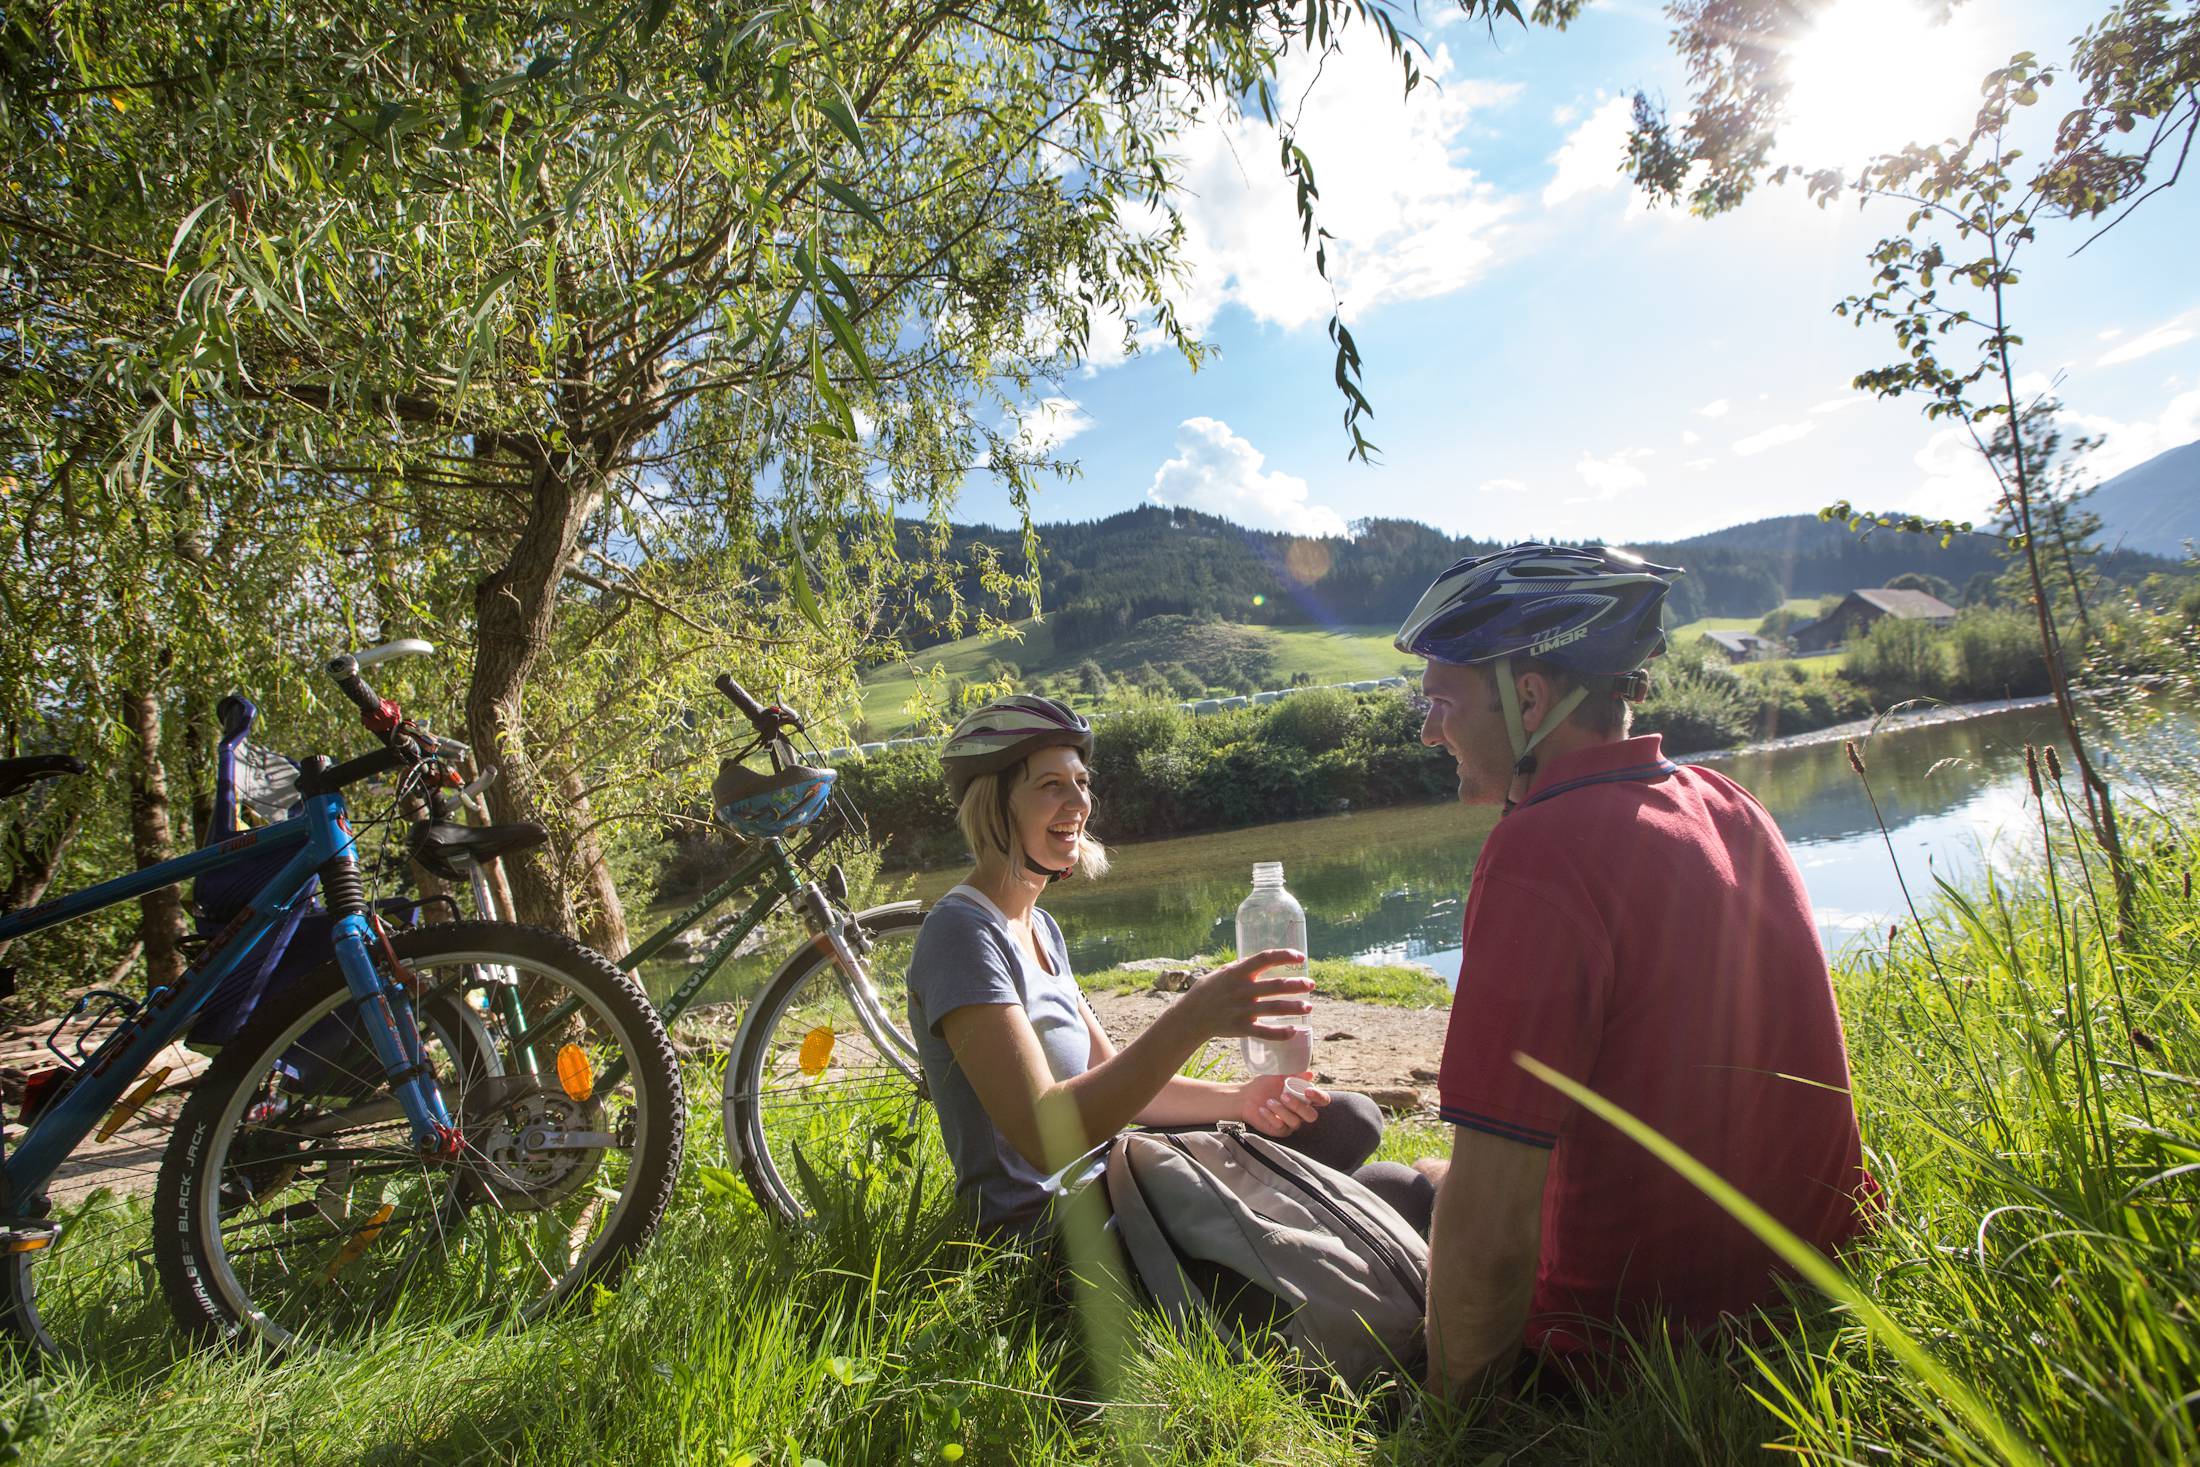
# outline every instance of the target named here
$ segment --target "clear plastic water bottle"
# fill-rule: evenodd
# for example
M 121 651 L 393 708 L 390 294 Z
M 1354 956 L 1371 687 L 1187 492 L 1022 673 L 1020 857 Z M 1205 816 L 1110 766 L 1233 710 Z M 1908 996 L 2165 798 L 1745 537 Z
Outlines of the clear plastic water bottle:
M 1286 948 L 1306 952 L 1307 928 L 1304 910 L 1284 887 L 1282 863 L 1264 861 L 1253 866 L 1253 891 L 1241 904 L 1236 913 L 1236 947 L 1240 958 L 1268 949 Z M 1241 1040 L 1245 1063 L 1256 1074 L 1297 1075 L 1312 1069 L 1312 1038 L 1310 1028 L 1297 1024 L 1289 1041 Z M 1269 968 L 1262 977 L 1306 976 L 1308 969 L 1303 963 Z

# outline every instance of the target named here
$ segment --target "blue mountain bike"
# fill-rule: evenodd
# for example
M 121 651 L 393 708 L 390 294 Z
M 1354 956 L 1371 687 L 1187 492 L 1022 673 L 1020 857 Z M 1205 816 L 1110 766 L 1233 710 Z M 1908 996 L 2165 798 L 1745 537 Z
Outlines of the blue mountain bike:
M 0 919 L 0 940 L 12 940 L 186 880 L 266 873 L 175 980 L 136 999 L 110 993 L 97 1044 L 80 1044 L 68 1077 L 13 1129 L 0 1174 L 0 1331 L 45 1350 L 96 1335 L 110 1290 L 114 1255 L 73 1259 L 47 1187 L 57 1168 L 99 1125 L 139 1106 L 160 1081 L 145 1068 L 267 960 L 264 944 L 287 939 L 318 885 L 333 960 L 267 994 L 194 1087 L 171 1134 L 152 1203 L 153 1260 L 171 1310 L 195 1338 L 257 1338 L 278 1346 L 350 1332 L 393 1317 L 531 1319 L 597 1284 L 612 1284 L 658 1224 L 680 1168 L 685 1108 L 671 1045 L 641 989 L 591 951 L 547 930 L 472 920 L 391 932 L 369 907 L 343 791 L 362 780 L 397 773 L 401 795 L 456 783 L 456 745 L 436 737 L 371 690 L 348 655 L 328 669 L 384 747 L 348 761 L 303 760 L 296 816 Z M 70 759 L 0 760 L 0 796 L 70 770 Z M 485 857 L 501 836 L 478 831 Z

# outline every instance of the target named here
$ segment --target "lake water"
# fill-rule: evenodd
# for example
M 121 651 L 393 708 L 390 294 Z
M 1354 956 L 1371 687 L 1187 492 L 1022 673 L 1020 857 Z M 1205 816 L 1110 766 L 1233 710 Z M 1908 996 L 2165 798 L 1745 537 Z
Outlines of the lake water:
M 1360 813 L 1116 847 L 1113 871 L 1102 881 L 1062 883 L 1044 899 L 1069 938 L 1073 966 L 1083 972 L 1148 957 L 1184 957 L 1232 945 L 1234 909 L 1248 890 L 1254 861 L 1282 860 L 1288 887 L 1307 909 L 1312 953 L 1424 965 L 1450 981 L 1457 973 L 1462 903 L 1473 865 L 1496 812 L 1444 804 Z M 2023 861 L 2038 847 L 2037 815 L 2028 815 L 2024 744 L 2062 742 L 2052 708 L 2034 707 L 1880 731 L 1860 740 L 1896 858 L 1922 904 L 1939 875 L 1961 883 L 1985 861 Z M 1700 759 L 1750 789 L 1778 821 L 1807 884 L 1829 952 L 1908 915 L 1864 786 L 1849 767 L 1839 736 Z M 930 901 L 961 878 L 959 870 L 921 874 L 913 894 Z M 2182 714 L 2148 737 L 2190 748 L 2195 721 Z M 1092 824 L 1106 834 L 1104 802 Z

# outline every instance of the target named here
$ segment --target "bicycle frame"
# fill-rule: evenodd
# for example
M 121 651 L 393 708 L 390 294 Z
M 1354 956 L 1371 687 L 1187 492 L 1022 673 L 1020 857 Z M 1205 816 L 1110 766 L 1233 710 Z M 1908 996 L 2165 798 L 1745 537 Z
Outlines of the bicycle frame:
M 333 862 L 357 859 L 341 793 L 308 795 L 298 818 L 245 833 L 142 870 L 0 918 L 0 941 L 12 940 L 247 860 L 295 848 L 289 860 L 171 984 L 157 985 L 104 1039 L 0 1163 L 0 1214 L 15 1216 L 43 1194 L 46 1181 L 160 1051 L 182 1034 L 223 980 L 240 968 L 308 895 L 315 877 Z M 353 913 L 335 921 L 331 943 L 378 1059 L 422 1149 L 446 1149 L 456 1135 L 439 1090 L 420 1068 L 421 1041 L 401 992 L 377 973 L 370 952 L 375 933 L 365 917 Z

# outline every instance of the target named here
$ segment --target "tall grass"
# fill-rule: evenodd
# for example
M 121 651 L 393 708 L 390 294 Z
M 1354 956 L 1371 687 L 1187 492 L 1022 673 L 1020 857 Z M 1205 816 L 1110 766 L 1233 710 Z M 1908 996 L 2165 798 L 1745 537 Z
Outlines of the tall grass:
M 723 1170 L 713 1104 L 697 1104 L 692 1168 L 664 1231 L 622 1292 L 525 1334 L 486 1334 L 459 1321 L 380 1332 L 336 1350 L 281 1359 L 183 1352 L 154 1314 L 108 1359 L 33 1376 L 0 1364 L 0 1417 L 18 1423 L 25 1461 L 574 1462 L 804 1462 L 1757 1463 L 1771 1445 L 1814 1462 L 1981 1462 L 2005 1458 L 1945 1387 L 1951 1379 L 2043 1460 L 2059 1464 L 2200 1460 L 2200 912 L 2188 884 L 2200 850 L 2184 816 L 2152 822 L 2134 923 L 2123 931 L 2097 907 L 2090 849 L 2043 767 L 2032 865 L 1919 897 L 1922 916 L 1837 968 L 1870 1164 L 1886 1195 L 1873 1231 L 1834 1262 L 1869 1311 L 1798 1284 L 1766 1328 L 1707 1349 L 1649 1341 L 1632 1390 L 1580 1405 L 1518 1401 L 1491 1415 L 1454 1414 L 1394 1387 L 1363 1400 L 1306 1395 L 1271 1357 L 1241 1358 L 1213 1338 L 1175 1339 L 1144 1313 L 1132 1315 L 1105 1372 L 1089 1369 L 1057 1263 L 960 1240 L 936 1168 L 913 1196 L 906 1172 L 837 1172 L 822 1182 L 824 1227 L 806 1240 L 781 1236 Z M 1865 1318 L 1875 1311 L 1931 1358 L 1932 1371 L 1909 1366 Z M 1440 1140 L 1429 1131 L 1396 1132 L 1385 1154 L 1405 1157 Z M 118 1302 L 141 1298 L 142 1279 L 119 1270 L 110 1283 Z M 715 1096 L 717 1077 L 700 1066 L 690 1079 L 699 1096 Z

